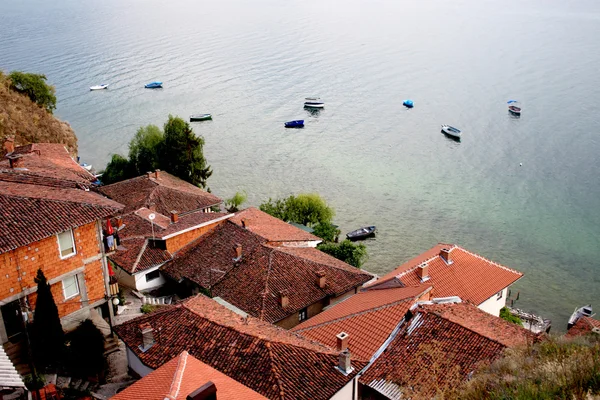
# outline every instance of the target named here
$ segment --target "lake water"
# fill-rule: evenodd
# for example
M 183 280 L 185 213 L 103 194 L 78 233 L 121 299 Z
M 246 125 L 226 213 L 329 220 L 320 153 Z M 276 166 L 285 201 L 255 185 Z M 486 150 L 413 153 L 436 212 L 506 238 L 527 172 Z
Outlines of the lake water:
M 298 192 L 319 192 L 335 208 L 343 232 L 369 224 L 378 226 L 378 239 L 368 241 L 370 271 L 384 273 L 439 242 L 451 242 L 527 274 L 514 287 L 521 292 L 517 306 L 553 319 L 555 330 L 565 330 L 566 320 L 576 306 L 591 303 L 600 310 L 600 156 L 600 4 L 597 0 L 559 1 L 423 0 L 274 1 L 110 0 L 14 1 L 0 0 L 0 69 L 43 72 L 56 87 L 59 100 L 56 115 L 70 122 L 78 136 L 81 159 L 102 168 L 113 152 L 127 153 L 127 144 L 139 126 L 151 123 L 162 125 L 170 113 L 184 117 L 194 113 L 212 112 L 214 121 L 194 124 L 194 131 L 206 138 L 205 154 L 214 171 L 208 186 L 224 199 L 239 190 L 247 190 L 250 204 Z M 303 97 L 316 94 L 326 101 L 326 108 L 316 116 L 303 111 Z M 449 140 L 439 132 L 443 122 L 464 129 L 462 144 Z M 519 120 L 508 116 L 506 100 L 521 99 L 525 111 Z M 307 120 L 303 130 L 284 130 L 283 121 L 302 118 Z M 144 90 L 142 85 L 155 79 L 165 82 L 162 90 Z M 111 83 L 109 91 L 89 92 L 89 85 Z M 406 97 L 414 100 L 415 108 L 407 111 L 400 105 Z

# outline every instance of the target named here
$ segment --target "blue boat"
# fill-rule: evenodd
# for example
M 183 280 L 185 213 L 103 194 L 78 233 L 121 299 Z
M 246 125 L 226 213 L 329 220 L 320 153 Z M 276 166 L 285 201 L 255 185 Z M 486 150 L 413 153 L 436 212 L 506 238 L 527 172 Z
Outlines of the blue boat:
M 414 106 L 414 104 L 412 100 L 408 99 L 403 102 L 403 105 L 408 108 L 413 108 Z
M 162 88 L 162 82 L 158 81 L 154 81 L 156 82 L 152 82 L 145 85 L 145 88 L 152 88 L 150 89 L 158 88 Z
M 285 124 L 284 124 L 286 128 L 300 128 L 304 127 L 304 120 L 295 120 L 293 121 L 285 122 Z

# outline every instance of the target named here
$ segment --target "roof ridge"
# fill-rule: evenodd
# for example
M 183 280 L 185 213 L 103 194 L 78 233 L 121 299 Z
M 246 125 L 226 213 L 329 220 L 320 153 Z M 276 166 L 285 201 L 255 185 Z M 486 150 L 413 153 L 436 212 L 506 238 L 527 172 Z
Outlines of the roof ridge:
M 280 249 L 315 249 L 316 251 L 320 251 L 324 255 L 331 258 L 337 262 L 340 262 L 345 264 L 349 267 L 357 269 L 356 273 L 361 273 L 366 275 L 370 275 L 359 268 L 358 268 L 344 262 L 316 248 L 312 247 L 282 247 L 278 246 L 274 247 L 271 247 L 266 244 L 262 244 L 266 247 L 269 247 L 282 253 L 292 256 L 300 258 L 313 264 L 322 265 L 333 268 L 335 268 L 341 271 L 353 272 L 336 265 L 321 263 L 302 255 L 294 254 L 289 253 Z
M 396 278 L 400 278 L 405 275 L 416 270 L 419 266 L 425 263 L 428 263 L 435 259 L 439 257 L 439 254 L 436 254 L 436 255 L 418 263 L 418 264 L 411 267 L 410 267 L 404 271 L 394 276 Z M 388 280 L 387 280 L 381 282 L 386 282 L 390 280 L 389 278 Z M 375 284 L 377 281 L 373 283 Z
M 141 249 L 138 254 L 134 263 L 132 267 L 131 273 L 133 273 L 136 269 L 147 247 L 148 241 L 146 238 L 143 245 Z
M 324 326 L 338 322 L 354 317 L 377 311 L 395 306 L 410 300 L 414 301 L 418 295 L 416 296 L 411 296 L 411 297 L 399 300 L 373 308 L 372 308 L 355 313 L 320 323 L 301 329 L 294 331 L 300 333 L 305 331 Z
M 266 298 L 268 293 L 268 283 L 272 265 L 272 255 L 273 251 L 272 249 L 269 253 L 269 255 L 267 273 L 265 280 L 264 290 L 262 294 L 262 302 L 261 307 L 260 320 L 264 320 L 264 315 Z
M 522 276 L 524 274 L 521 272 L 505 266 L 496 262 L 486 258 L 478 254 L 472 252 L 457 245 L 455 247 L 475 257 L 494 265 L 498 267 L 517 274 Z
M 168 394 L 165 398 L 165 400 L 169 399 L 170 400 L 176 400 L 180 390 L 183 377 L 187 363 L 188 354 L 187 351 L 184 351 L 180 354 L 176 369 L 174 373 L 173 380 Z
M 70 204 L 77 204 L 84 205 L 92 207 L 105 208 L 110 208 L 117 209 L 117 207 L 106 205 L 95 204 L 87 202 L 72 201 L 65 199 L 53 199 L 42 197 L 35 197 L 16 194 L 0 192 L 0 196 L 8 197 L 13 198 L 17 198 L 37 200 L 52 202 L 63 204 L 65 203 Z M 94 193 L 91 191 L 84 191 L 80 189 L 74 188 L 64 188 L 48 186 L 61 190 L 80 190 L 84 192 Z M 44 186 L 42 185 L 32 185 L 35 186 Z M 103 196 L 102 199 L 106 199 Z
M 271 365 L 271 371 L 274 375 L 277 386 L 279 389 L 278 397 L 282 400 L 286 399 L 285 398 L 285 391 L 283 385 L 283 383 L 280 378 L 280 375 L 275 358 L 275 354 L 273 352 L 271 348 L 271 344 L 268 342 L 264 344 L 267 348 L 269 356 L 269 360 Z

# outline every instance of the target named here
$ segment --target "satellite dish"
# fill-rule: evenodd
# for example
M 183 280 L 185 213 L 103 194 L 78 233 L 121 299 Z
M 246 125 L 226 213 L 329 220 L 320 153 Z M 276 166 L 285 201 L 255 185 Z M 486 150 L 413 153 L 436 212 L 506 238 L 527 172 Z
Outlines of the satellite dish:
M 148 217 L 151 221 L 155 219 L 155 215 L 154 213 L 150 213 Z

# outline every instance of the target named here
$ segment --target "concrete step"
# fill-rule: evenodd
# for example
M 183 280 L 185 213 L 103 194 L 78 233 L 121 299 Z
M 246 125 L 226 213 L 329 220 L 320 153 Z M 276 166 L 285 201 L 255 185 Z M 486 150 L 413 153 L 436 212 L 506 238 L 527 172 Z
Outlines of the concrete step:
M 80 391 L 84 391 L 90 386 L 90 382 L 88 381 L 84 381 L 86 382 L 83 382 L 79 388 Z
M 79 390 L 79 388 L 83 381 L 81 379 L 77 379 L 79 380 L 73 381 L 72 380 L 71 385 L 70 387 L 76 390 Z
M 52 384 L 56 385 L 57 381 L 57 374 L 44 374 L 42 375 L 46 384 Z

